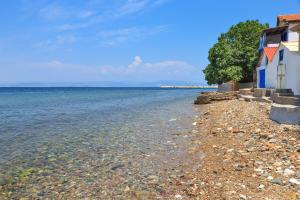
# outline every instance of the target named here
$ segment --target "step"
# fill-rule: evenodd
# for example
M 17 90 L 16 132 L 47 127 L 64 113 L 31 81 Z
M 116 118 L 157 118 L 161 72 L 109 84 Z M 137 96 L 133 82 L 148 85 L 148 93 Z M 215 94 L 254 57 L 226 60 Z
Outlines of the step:
M 300 125 L 300 106 L 287 105 L 273 104 L 272 103 L 270 114 L 270 119 L 279 123 L 286 124 Z
M 274 98 L 272 98 L 274 102 L 275 103 L 285 105 L 289 105 L 300 106 L 300 98 L 293 96 L 278 96 Z
M 244 88 L 246 89 L 241 89 L 239 90 L 240 94 L 245 95 L 252 95 L 253 93 L 253 89 L 251 88 Z
M 293 93 L 292 89 L 276 89 L 276 91 L 274 92 L 279 93 Z

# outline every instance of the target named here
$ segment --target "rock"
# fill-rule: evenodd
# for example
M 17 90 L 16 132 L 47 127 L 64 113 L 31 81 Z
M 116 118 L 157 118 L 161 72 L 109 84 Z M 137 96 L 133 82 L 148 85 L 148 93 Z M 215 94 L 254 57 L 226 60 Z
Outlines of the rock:
M 5 178 L 0 176 L 0 186 L 2 186 L 6 185 L 8 181 L 7 182 L 7 178 L 6 180 Z
M 282 179 L 278 178 L 271 180 L 271 182 L 272 184 L 283 185 L 283 183 Z
M 289 183 L 293 185 L 300 185 L 300 180 L 294 178 L 290 178 L 292 179 L 289 179 Z
M 266 187 L 262 184 L 261 183 L 258 187 L 258 189 L 264 189 Z
M 246 195 L 240 194 L 239 197 L 240 200 L 247 200 L 248 199 Z
M 159 183 L 159 177 L 154 175 L 152 175 L 148 177 L 149 182 L 147 183 L 151 184 L 155 184 L 154 185 Z
M 126 165 L 123 164 L 116 164 L 112 166 L 111 169 L 112 171 L 113 169 L 113 171 L 123 167 Z
M 130 189 L 127 185 L 126 188 L 124 190 L 125 194 L 126 193 L 130 191 Z
M 178 194 L 176 194 L 175 197 L 177 199 L 183 199 L 182 195 Z
M 286 169 L 283 171 L 283 175 L 287 177 L 290 176 L 294 175 L 296 173 L 292 170 L 290 169 Z
M 193 102 L 196 104 L 208 104 L 214 101 L 220 101 L 229 100 L 233 100 L 238 98 L 238 92 L 236 91 L 232 92 L 205 92 L 201 93 L 201 95 L 197 97 L 197 99 Z
M 278 141 L 274 138 L 273 138 L 269 140 L 269 143 L 276 143 Z

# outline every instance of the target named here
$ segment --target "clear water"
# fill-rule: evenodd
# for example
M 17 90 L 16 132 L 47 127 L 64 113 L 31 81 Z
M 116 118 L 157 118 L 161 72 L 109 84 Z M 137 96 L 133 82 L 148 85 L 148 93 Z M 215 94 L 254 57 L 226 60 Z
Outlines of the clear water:
M 138 191 L 149 192 L 150 196 L 164 194 L 163 186 L 153 182 L 149 177 L 158 176 L 160 182 L 177 168 L 185 157 L 190 137 L 179 137 L 178 135 L 191 133 L 193 120 L 196 114 L 192 103 L 196 96 L 202 90 L 194 89 L 127 88 L 0 88 L 0 198 L 18 198 L 22 197 L 33 198 L 124 198 L 136 193 L 131 191 Z

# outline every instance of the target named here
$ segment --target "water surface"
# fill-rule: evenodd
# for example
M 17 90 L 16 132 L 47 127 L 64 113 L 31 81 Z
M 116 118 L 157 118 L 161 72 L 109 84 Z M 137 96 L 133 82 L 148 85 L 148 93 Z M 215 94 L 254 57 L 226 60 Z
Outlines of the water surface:
M 178 167 L 186 158 L 187 150 L 190 144 L 190 134 L 193 128 L 192 123 L 196 114 L 192 103 L 196 96 L 202 90 L 196 89 L 126 88 L 0 88 L 0 194 L 5 198 L 18 198 L 22 197 L 33 198 L 123 198 L 127 195 L 138 195 L 131 191 L 138 191 L 143 195 L 163 195 L 164 191 L 163 181 L 173 173 L 181 173 Z

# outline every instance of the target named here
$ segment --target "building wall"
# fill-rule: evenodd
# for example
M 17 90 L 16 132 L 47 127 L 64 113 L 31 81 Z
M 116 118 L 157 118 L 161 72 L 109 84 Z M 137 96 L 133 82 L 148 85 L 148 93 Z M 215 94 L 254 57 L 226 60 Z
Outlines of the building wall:
M 267 58 L 264 52 L 263 54 L 263 58 L 262 58 L 260 66 L 256 68 L 256 72 L 257 76 L 256 82 L 257 88 L 260 88 L 260 70 L 264 69 L 266 68 L 266 64 Z
M 278 49 L 277 51 L 271 63 L 270 61 L 266 67 L 266 88 L 275 89 L 277 86 L 277 68 L 279 60 L 279 53 Z
M 283 63 L 281 64 L 285 65 L 285 76 L 284 80 L 282 84 L 284 89 L 292 89 L 295 95 L 300 95 L 300 80 L 299 76 L 300 72 L 300 54 L 297 52 L 292 52 L 288 50 L 285 46 L 281 45 L 280 45 L 271 63 L 269 63 L 266 67 L 266 88 L 270 88 L 274 89 L 278 88 L 277 79 L 277 68 L 279 64 L 279 51 L 283 49 L 284 49 L 284 54 Z
M 284 62 L 286 65 L 286 76 L 285 81 L 284 83 L 286 88 L 291 88 L 293 91 L 295 95 L 300 95 L 300 77 L 299 79 L 300 71 L 300 54 L 297 52 L 290 52 L 286 47 L 285 49 Z
M 298 41 L 299 39 L 299 34 L 296 32 L 291 31 L 290 29 L 299 24 L 300 23 L 290 23 L 289 25 L 288 40 L 289 41 L 293 42 L 294 41 Z

